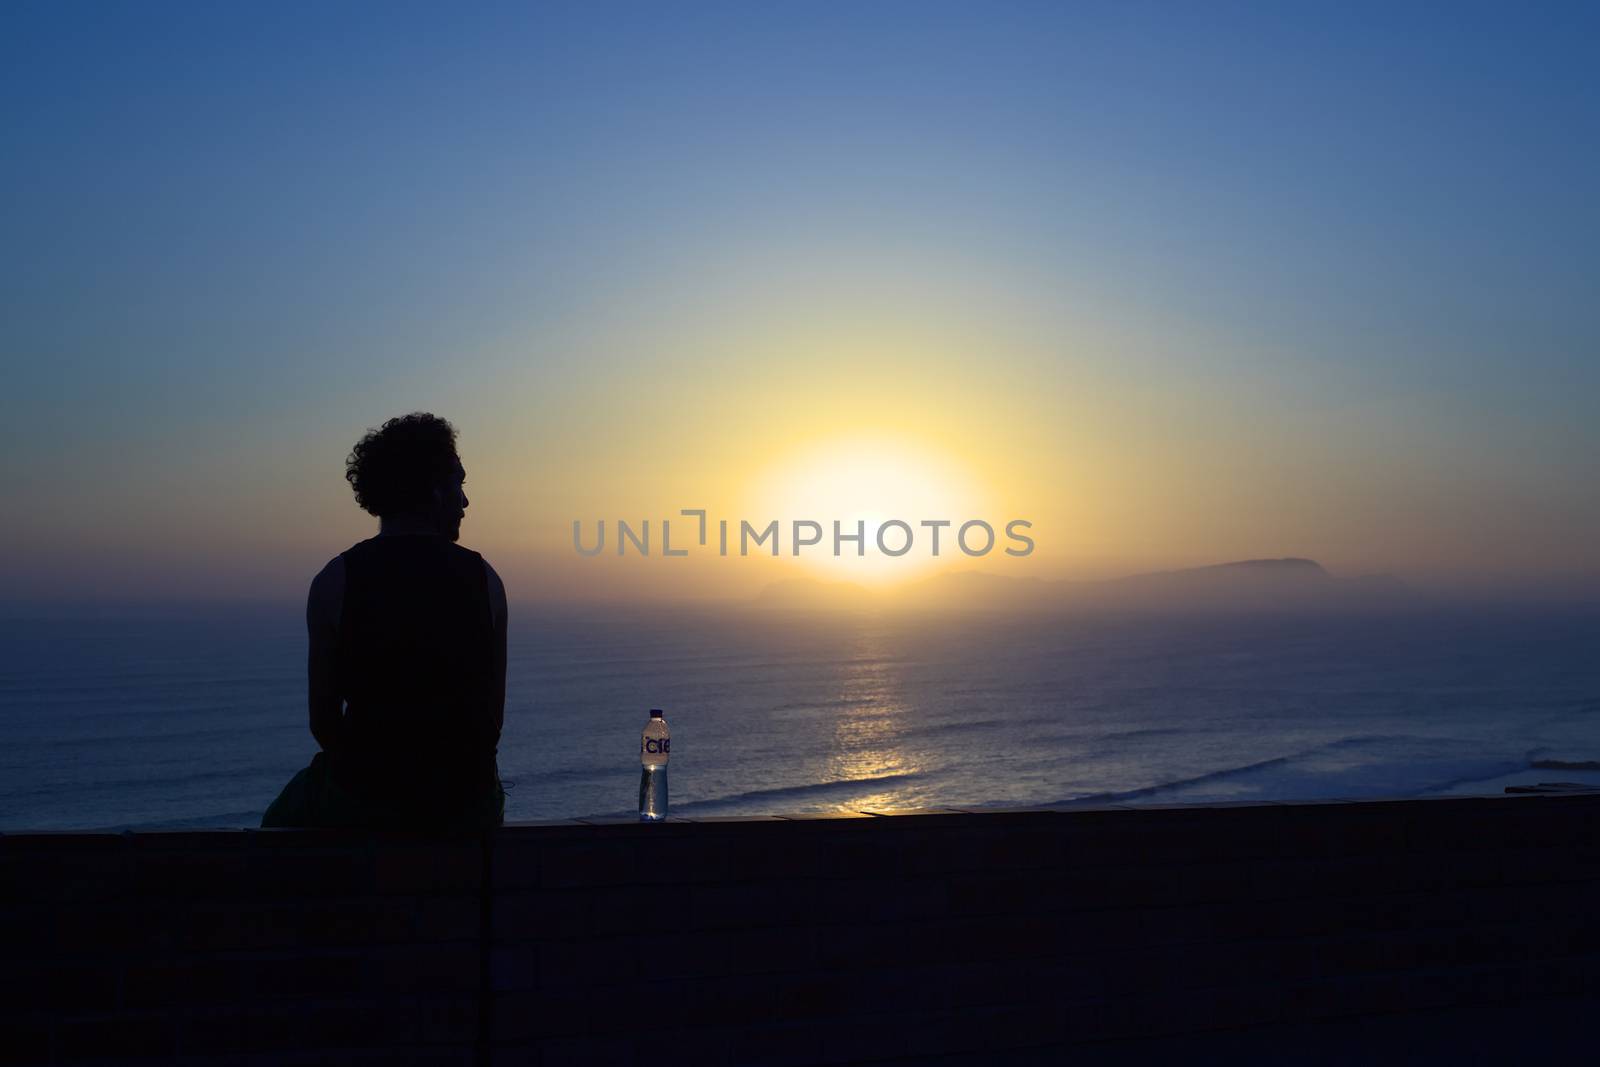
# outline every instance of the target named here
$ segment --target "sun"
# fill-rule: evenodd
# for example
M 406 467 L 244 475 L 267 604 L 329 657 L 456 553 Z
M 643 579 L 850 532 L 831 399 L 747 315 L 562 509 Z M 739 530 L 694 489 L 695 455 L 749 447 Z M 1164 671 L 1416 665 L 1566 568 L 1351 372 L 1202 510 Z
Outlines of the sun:
M 956 543 L 956 531 L 969 519 L 987 517 L 985 492 L 965 462 L 930 445 L 901 438 L 856 436 L 836 438 L 797 448 L 770 465 L 755 479 L 746 517 L 753 522 L 779 520 L 780 558 L 802 566 L 811 577 L 883 585 L 922 575 L 962 558 Z M 795 552 L 796 522 L 816 523 L 820 530 L 820 540 Z M 798 540 L 807 541 L 816 531 L 809 526 L 801 528 Z M 838 556 L 834 554 L 835 522 L 840 535 Z M 851 538 L 860 530 L 862 537 L 860 548 Z

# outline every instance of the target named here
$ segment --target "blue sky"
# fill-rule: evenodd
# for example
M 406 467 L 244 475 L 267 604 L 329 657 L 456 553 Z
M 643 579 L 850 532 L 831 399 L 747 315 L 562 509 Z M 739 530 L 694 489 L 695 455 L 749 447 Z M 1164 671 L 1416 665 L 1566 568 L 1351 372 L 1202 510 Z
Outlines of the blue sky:
M 899 315 L 990 334 L 991 410 L 1079 384 L 1145 416 L 1233 427 L 1266 410 L 1272 426 L 1217 455 L 1247 473 L 1263 451 L 1297 457 L 1272 477 L 1325 481 L 1329 496 L 1302 501 L 1307 527 L 1336 531 L 1313 547 L 1352 569 L 1496 571 L 1523 581 L 1599 572 L 1600 508 L 1592 488 L 1600 437 L 1589 411 L 1600 379 L 1600 300 L 1595 292 L 1600 176 L 1600 9 L 1592 5 L 1196 4 L 825 4 L 320 5 L 9 3 L 1 12 L 0 333 L 7 373 L 4 440 L 12 483 L 32 504 L 12 528 L 0 595 L 36 592 L 38 562 L 83 564 L 93 583 L 139 593 L 133 569 L 169 589 L 202 552 L 209 581 L 246 595 L 267 591 L 323 552 L 303 530 L 325 520 L 357 531 L 336 467 L 359 429 L 401 409 L 431 405 L 464 414 L 502 469 L 573 461 L 561 443 L 647 411 L 637 382 L 743 380 L 739 341 L 716 342 L 720 322 L 758 320 L 769 330 Z M 1235 549 L 1220 524 L 1185 550 L 1179 514 L 1172 539 L 1118 554 L 1134 516 L 1162 523 L 1155 499 L 1112 520 L 1056 566 L 1183 563 Z M 1105 440 L 1105 452 L 1157 466 L 1182 450 Z M 1403 510 L 1405 535 L 1390 539 L 1377 520 L 1340 528 L 1341 509 L 1373 515 Z M 902 376 L 961 370 L 899 350 Z M 753 376 L 745 402 L 759 406 L 778 394 L 778 378 Z M 331 454 L 333 483 L 302 489 Z M 502 552 L 537 551 L 501 530 Z M 1107 485 L 1141 481 L 1130 460 Z M 1082 448 L 1041 431 L 1040 449 Z M 820 355 L 817 377 L 844 373 Z

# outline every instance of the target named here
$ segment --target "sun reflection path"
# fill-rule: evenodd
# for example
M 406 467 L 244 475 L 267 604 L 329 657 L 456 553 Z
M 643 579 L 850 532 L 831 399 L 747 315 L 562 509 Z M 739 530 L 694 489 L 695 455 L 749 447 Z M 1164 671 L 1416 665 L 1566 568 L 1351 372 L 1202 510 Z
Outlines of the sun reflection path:
M 828 768 L 830 781 L 874 780 L 889 775 L 915 775 L 923 769 L 903 744 L 903 736 L 914 710 L 904 701 L 899 666 L 888 648 L 881 630 L 866 628 L 861 632 L 853 656 L 843 671 L 836 704 L 842 709 L 835 722 Z M 838 811 L 854 811 L 909 806 L 904 789 L 873 788 L 864 781 L 867 790 L 836 805 Z

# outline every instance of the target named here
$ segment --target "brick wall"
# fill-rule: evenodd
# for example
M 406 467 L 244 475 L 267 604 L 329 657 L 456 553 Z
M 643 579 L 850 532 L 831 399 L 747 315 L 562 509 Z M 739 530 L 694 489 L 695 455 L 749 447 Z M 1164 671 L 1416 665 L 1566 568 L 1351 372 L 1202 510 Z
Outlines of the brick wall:
M 681 1063 L 1050 1062 L 1068 1045 L 1075 1061 L 1255 1034 L 1317 1040 L 1342 1022 L 1451 1019 L 1454 1030 L 1547 1005 L 1600 1006 L 1600 797 L 1540 796 L 1315 804 L 880 814 L 854 817 L 512 825 L 482 839 L 453 840 L 317 831 L 227 831 L 133 834 L 10 834 L 0 837 L 1 1062 L 166 1062 Z

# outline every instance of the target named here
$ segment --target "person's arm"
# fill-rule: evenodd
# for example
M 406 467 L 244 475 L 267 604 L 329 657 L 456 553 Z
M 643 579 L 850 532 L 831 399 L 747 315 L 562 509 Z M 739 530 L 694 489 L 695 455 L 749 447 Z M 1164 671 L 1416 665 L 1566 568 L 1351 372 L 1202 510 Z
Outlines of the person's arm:
M 336 557 L 313 579 L 308 597 L 306 615 L 308 634 L 308 694 L 310 730 L 323 751 L 331 753 L 338 743 L 343 712 L 342 701 L 337 688 L 337 643 L 339 615 L 342 609 L 344 585 L 343 558 Z
M 491 691 L 491 708 L 496 744 L 502 732 L 506 691 L 508 614 L 506 590 L 500 577 L 485 559 L 484 564 L 487 577 L 493 627 L 492 648 L 493 676 L 493 687 Z

